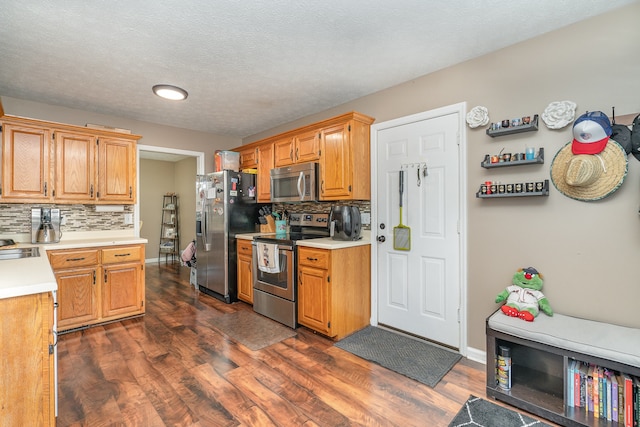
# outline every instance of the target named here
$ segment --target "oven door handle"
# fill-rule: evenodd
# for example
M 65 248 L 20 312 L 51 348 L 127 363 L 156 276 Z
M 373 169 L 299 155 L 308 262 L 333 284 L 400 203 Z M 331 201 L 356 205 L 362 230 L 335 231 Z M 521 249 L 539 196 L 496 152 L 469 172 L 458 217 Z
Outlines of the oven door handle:
M 304 172 L 300 172 L 300 174 L 297 183 L 297 188 L 300 201 L 304 201 L 304 193 L 303 191 L 306 183 L 305 182 L 305 176 Z

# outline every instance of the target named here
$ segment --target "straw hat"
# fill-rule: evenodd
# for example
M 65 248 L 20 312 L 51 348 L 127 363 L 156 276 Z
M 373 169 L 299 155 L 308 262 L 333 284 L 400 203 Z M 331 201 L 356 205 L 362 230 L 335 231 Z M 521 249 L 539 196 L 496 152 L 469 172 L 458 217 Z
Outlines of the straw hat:
M 551 167 L 551 178 L 555 187 L 566 196 L 577 200 L 588 201 L 600 200 L 612 194 L 621 186 L 627 173 L 627 154 L 620 144 L 610 139 L 607 143 L 603 151 L 598 154 L 580 154 L 576 155 L 572 153 L 572 142 L 567 143 L 554 157 Z

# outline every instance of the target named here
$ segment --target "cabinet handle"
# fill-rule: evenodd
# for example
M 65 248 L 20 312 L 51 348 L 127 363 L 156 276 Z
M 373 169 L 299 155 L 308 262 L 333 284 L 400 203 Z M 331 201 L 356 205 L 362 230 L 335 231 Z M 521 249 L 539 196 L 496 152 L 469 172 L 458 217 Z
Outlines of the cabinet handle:
M 105 270 L 104 277 L 104 283 L 107 283 L 107 273 Z
M 296 161 L 299 160 L 299 148 L 296 148 Z
M 129 253 L 125 253 L 127 254 L 115 254 L 115 257 L 124 257 L 132 255 Z
M 307 260 L 312 261 L 318 261 L 318 258 L 307 257 Z
M 47 196 L 47 184 L 45 181 L 44 186 L 44 196 Z
M 94 197 L 94 186 L 95 185 L 91 184 L 90 189 L 90 197 Z
M 72 258 L 66 259 L 67 262 L 80 261 L 84 260 L 85 258 L 86 257 L 82 257 L 78 258 Z
M 293 161 L 293 147 L 290 151 L 290 160 Z
M 94 269 L 93 274 L 93 283 L 95 286 L 96 282 L 96 272 Z
M 132 198 L 132 186 L 130 186 L 129 197 L 130 198 Z

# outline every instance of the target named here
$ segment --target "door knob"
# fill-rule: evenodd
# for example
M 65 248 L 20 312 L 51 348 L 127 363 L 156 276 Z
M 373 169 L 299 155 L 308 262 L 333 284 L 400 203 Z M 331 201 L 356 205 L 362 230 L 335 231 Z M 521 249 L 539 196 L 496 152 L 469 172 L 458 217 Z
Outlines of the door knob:
M 386 240 L 385 236 L 381 235 L 383 236 L 378 236 L 377 239 L 379 242 L 385 242 Z

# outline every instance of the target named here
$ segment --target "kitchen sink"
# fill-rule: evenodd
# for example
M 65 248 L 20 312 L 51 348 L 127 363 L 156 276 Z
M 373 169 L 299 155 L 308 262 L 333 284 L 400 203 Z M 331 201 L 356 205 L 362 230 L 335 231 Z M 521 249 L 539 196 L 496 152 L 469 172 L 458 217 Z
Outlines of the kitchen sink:
M 35 257 L 40 257 L 39 247 L 28 247 L 26 248 L 16 248 L 0 250 L 0 260 L 12 260 L 24 258 Z

